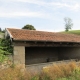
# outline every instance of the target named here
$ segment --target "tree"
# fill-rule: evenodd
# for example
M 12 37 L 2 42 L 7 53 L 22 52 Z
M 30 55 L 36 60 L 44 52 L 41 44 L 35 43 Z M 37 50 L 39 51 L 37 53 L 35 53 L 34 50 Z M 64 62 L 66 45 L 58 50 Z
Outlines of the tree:
M 65 24 L 65 31 L 70 31 L 68 30 L 72 29 L 73 23 L 72 24 L 72 19 L 71 19 L 67 17 L 64 18 Z
M 34 28 L 34 26 L 28 24 L 26 25 L 21 29 L 24 29 L 33 30 L 37 30 Z
M 0 33 L 2 31 L 0 27 Z

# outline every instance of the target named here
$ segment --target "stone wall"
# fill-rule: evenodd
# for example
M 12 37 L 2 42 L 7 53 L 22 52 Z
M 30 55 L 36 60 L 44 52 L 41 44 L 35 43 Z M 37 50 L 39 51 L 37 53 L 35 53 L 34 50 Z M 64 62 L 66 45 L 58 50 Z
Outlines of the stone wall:
M 23 46 L 14 46 L 14 58 L 13 58 L 14 60 L 14 64 L 20 65 L 21 64 L 24 68 L 25 66 L 25 47 Z

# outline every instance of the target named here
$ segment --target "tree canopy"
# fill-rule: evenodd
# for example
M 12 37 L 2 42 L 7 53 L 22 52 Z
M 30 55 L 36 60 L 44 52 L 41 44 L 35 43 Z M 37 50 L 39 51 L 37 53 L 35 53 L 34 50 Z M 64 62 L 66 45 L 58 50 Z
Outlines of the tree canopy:
M 23 29 L 34 30 L 36 30 L 33 25 L 28 24 L 26 25 L 21 29 Z
M 65 24 L 65 31 L 70 31 L 68 30 L 72 29 L 73 23 L 72 24 L 72 19 L 71 19 L 67 17 L 64 18 Z

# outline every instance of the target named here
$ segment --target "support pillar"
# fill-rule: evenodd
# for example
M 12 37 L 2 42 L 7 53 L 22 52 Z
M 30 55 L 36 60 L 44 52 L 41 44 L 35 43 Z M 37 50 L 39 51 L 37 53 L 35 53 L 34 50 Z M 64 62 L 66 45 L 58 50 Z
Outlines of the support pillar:
M 14 57 L 13 61 L 14 59 L 14 64 L 23 66 L 25 69 L 25 46 L 14 46 L 14 54 L 13 59 Z

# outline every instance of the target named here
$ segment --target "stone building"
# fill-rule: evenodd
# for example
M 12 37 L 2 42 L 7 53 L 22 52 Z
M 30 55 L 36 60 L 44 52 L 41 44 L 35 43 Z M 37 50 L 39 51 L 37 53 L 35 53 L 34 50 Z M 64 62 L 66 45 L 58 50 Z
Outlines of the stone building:
M 74 59 L 80 59 L 80 36 L 72 34 L 55 33 L 53 32 L 38 31 L 30 30 L 20 29 L 6 28 L 5 33 L 5 37 L 6 39 L 10 39 L 12 43 L 14 49 L 13 52 L 13 58 L 14 64 L 20 64 L 24 66 L 25 68 L 25 65 L 37 64 L 42 63 L 47 63 L 57 61 L 63 60 Z

